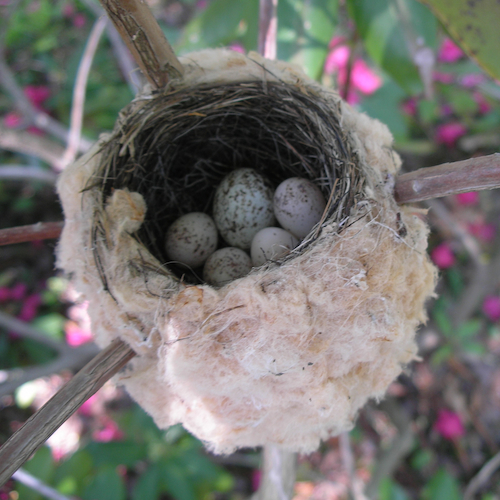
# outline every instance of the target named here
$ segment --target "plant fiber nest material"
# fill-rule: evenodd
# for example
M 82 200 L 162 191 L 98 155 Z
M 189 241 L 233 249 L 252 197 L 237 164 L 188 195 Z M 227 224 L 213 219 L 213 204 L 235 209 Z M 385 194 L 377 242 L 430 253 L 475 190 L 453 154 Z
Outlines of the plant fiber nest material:
M 162 428 L 180 422 L 217 454 L 272 443 L 292 451 L 309 452 L 317 448 L 321 440 L 351 428 L 357 412 L 369 398 L 381 398 L 391 382 L 416 355 L 415 330 L 425 319 L 424 301 L 433 294 L 436 272 L 426 253 L 428 230 L 417 209 L 397 205 L 391 192 L 401 162 L 391 147 L 393 139 L 385 126 L 350 108 L 337 94 L 306 77 L 298 67 L 217 48 L 192 54 L 180 59 L 186 71 L 183 81 L 173 81 L 165 91 L 143 93 L 123 110 L 112 133 L 102 136 L 91 151 L 62 173 L 58 186 L 65 214 L 65 224 L 58 251 L 59 265 L 70 275 L 88 303 L 96 340 L 102 347 L 118 336 L 138 353 L 118 379 Z M 214 189 L 226 174 L 238 167 L 254 167 L 276 183 L 296 175 L 315 181 L 329 201 L 322 220 L 293 252 L 276 262 L 270 262 L 221 288 L 210 287 L 198 278 L 199 272 L 167 262 L 162 243 L 167 227 L 180 215 L 195 210 L 210 213 Z

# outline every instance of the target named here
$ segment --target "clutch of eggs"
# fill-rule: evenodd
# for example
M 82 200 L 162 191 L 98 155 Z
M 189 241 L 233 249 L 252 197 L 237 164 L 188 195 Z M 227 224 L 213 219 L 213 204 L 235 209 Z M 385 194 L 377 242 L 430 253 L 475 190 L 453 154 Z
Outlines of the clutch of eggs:
M 320 189 L 309 180 L 297 177 L 286 179 L 275 190 L 269 179 L 250 168 L 242 168 L 233 171 L 222 180 L 215 193 L 213 209 L 213 218 L 203 212 L 192 212 L 178 218 L 167 230 L 165 248 L 168 258 L 175 262 L 194 268 L 203 266 L 203 280 L 214 286 L 222 286 L 249 273 L 252 267 L 258 267 L 271 260 L 277 260 L 288 253 L 321 221 L 326 205 L 325 199 Z M 229 246 L 217 250 L 219 235 Z M 282 226 L 277 228 L 276 221 Z

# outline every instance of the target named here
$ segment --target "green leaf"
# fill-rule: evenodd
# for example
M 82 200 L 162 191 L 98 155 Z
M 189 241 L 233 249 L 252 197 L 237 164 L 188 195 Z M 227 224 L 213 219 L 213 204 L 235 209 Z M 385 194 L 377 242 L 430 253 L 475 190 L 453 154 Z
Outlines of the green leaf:
M 24 466 L 24 469 L 32 475 L 43 482 L 50 484 L 54 471 L 54 464 L 50 449 L 43 445 L 35 454 Z M 43 497 L 33 490 L 22 484 L 18 483 L 16 485 L 16 490 L 19 494 L 19 498 L 25 500 L 42 500 Z
M 32 326 L 37 329 L 45 333 L 49 337 L 55 340 L 60 340 L 64 338 L 64 327 L 66 320 L 61 314 L 54 312 L 38 317 L 32 322 Z
M 434 365 L 438 365 L 447 360 L 451 357 L 453 353 L 453 348 L 449 345 L 444 345 L 436 350 L 433 354 L 431 359 L 431 363 Z
M 433 461 L 434 455 L 432 451 L 428 449 L 422 448 L 415 452 L 415 453 L 411 460 L 411 464 L 413 468 L 420 470 L 427 466 Z
M 490 74 L 495 79 L 500 78 L 500 59 L 498 55 L 498 48 L 500 44 L 500 31 L 498 27 L 498 20 L 500 16 L 500 3 L 495 0 L 483 0 L 479 1 L 463 0 L 420 0 L 429 6 L 432 11 L 445 27 L 450 35 L 462 49 Z
M 320 80 L 328 51 L 328 46 L 337 25 L 338 0 L 311 0 L 307 2 L 295 0 L 284 0 L 278 3 L 278 58 L 296 63 L 313 79 Z
M 462 349 L 466 352 L 470 354 L 478 356 L 482 356 L 486 353 L 486 349 L 484 345 L 479 342 L 471 341 L 467 341 L 469 342 L 464 342 L 462 345 Z
M 163 463 L 163 486 L 165 490 L 177 500 L 196 500 L 196 495 L 193 481 L 186 475 L 186 471 L 174 463 L 168 461 Z
M 386 477 L 381 480 L 379 490 L 379 500 L 409 500 L 410 498 L 403 488 L 393 481 L 392 479 Z
M 432 313 L 432 317 L 441 333 L 449 338 L 453 332 L 453 328 L 451 320 L 449 316 L 446 311 L 436 306 Z
M 82 500 L 125 500 L 126 496 L 126 490 L 123 480 L 119 475 L 115 468 L 111 466 L 106 466 L 99 470 L 85 489 L 82 495 Z
M 388 126 L 396 141 L 403 141 L 407 138 L 409 133 L 408 129 L 408 125 L 400 110 L 400 103 L 406 94 L 394 81 L 389 80 L 379 89 L 371 95 L 364 98 L 361 104 L 361 109 L 366 112 L 370 116 L 379 120 Z
M 422 496 L 423 500 L 459 500 L 462 498 L 457 480 L 444 469 L 440 469 L 431 479 L 424 489 Z
M 462 324 L 458 329 L 456 333 L 457 337 L 461 339 L 465 339 L 469 337 L 475 336 L 481 328 L 483 323 L 481 319 L 472 319 Z
M 408 16 L 402 16 L 396 2 L 385 0 L 348 0 L 348 7 L 350 15 L 355 21 L 358 32 L 363 40 L 366 50 L 372 59 L 381 67 L 408 93 L 415 94 L 422 90 L 422 86 L 417 68 L 413 62 L 409 48 L 409 40 L 411 36 L 420 37 L 424 40 L 425 44 L 432 47 L 436 42 L 436 25 L 434 17 L 419 6 L 415 0 L 399 0 Z M 409 22 L 410 26 L 404 24 Z
M 93 462 L 90 453 L 84 450 L 79 450 L 73 454 L 70 458 L 61 463 L 57 469 L 54 476 L 54 482 L 57 486 L 58 491 L 66 495 L 75 495 L 80 494 L 87 479 L 91 474 L 93 469 Z
M 146 449 L 145 445 L 141 445 L 131 441 L 115 441 L 117 442 L 99 443 L 93 442 L 88 444 L 85 449 L 92 457 L 95 466 L 99 467 L 100 466 L 109 465 L 115 467 L 119 465 L 123 465 L 128 467 L 132 467 L 140 460 L 144 459 L 146 456 Z
M 162 479 L 163 469 L 160 464 L 151 464 L 146 470 L 138 479 L 133 490 L 132 496 L 132 500 L 156 500 L 159 498 L 162 491 Z

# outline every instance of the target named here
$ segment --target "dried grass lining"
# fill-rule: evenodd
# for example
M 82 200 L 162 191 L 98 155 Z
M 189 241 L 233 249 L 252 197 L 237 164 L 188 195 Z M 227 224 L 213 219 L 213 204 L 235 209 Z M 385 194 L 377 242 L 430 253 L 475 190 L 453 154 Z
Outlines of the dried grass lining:
M 145 222 L 135 236 L 162 263 L 167 262 L 163 242 L 167 228 L 179 216 L 192 211 L 201 211 L 211 214 L 214 191 L 224 176 L 236 168 L 250 167 L 266 175 L 276 186 L 286 178 L 297 176 L 305 177 L 316 183 L 329 201 L 324 220 L 339 222 L 347 217 L 363 189 L 364 179 L 357 165 L 356 155 L 339 124 L 340 109 L 334 110 L 317 96 L 285 83 L 252 82 L 183 88 L 155 96 L 138 107 L 134 101 L 124 110 L 120 128 L 106 147 L 102 162 L 89 187 L 102 190 L 104 204 L 114 188 L 127 188 L 142 195 L 148 208 Z M 170 269 L 188 281 L 197 281 L 196 276 L 173 264 L 168 264 Z M 300 248 L 307 246 L 318 236 L 318 231 L 312 231 Z

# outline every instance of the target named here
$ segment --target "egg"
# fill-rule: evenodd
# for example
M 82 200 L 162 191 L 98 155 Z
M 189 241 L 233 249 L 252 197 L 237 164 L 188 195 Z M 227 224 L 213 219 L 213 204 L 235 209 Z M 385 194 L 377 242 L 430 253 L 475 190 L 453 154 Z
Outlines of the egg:
M 269 180 L 254 170 L 249 168 L 236 169 L 225 177 L 216 190 L 213 208 L 213 217 L 223 239 L 231 246 L 245 250 L 250 248 L 253 237 L 261 229 L 275 224 L 275 218 L 273 208 L 273 186 Z
M 194 268 L 201 266 L 207 259 L 217 249 L 218 235 L 216 225 L 212 218 L 207 214 L 200 212 L 193 212 L 182 216 L 175 221 L 167 230 L 165 248 L 168 258 L 174 261 L 180 262 Z
M 325 199 L 320 189 L 309 180 L 302 178 L 294 177 L 283 181 L 278 187 L 274 195 L 274 212 L 278 221 L 283 228 L 289 231 L 299 239 L 303 239 L 321 219 L 326 205 Z
M 273 227 L 267 227 L 258 232 L 253 239 L 251 247 L 251 254 L 252 264 L 256 267 L 261 265 L 270 260 L 276 260 L 285 255 L 291 250 L 296 247 L 298 243 L 298 239 L 289 232 L 281 228 Z
M 211 255 L 206 262 L 203 271 L 203 277 L 206 282 L 215 286 L 222 286 L 238 278 L 245 276 L 252 269 L 252 263 L 250 258 L 246 252 L 238 248 L 232 247 L 227 247 L 218 250 Z

